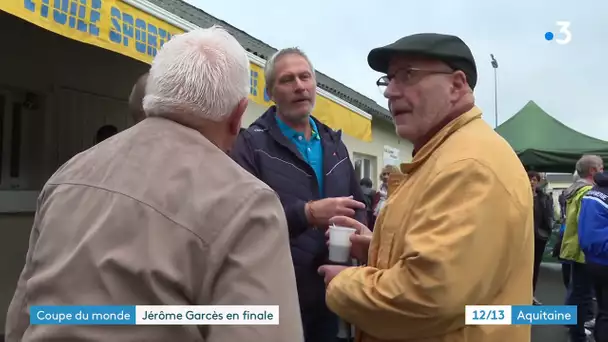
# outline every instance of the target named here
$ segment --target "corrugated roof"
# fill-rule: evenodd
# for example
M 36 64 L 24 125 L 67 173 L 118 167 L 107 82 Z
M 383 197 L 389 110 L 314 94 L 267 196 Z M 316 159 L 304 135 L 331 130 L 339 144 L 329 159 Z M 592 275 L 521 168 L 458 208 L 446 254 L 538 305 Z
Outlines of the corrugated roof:
M 200 27 L 209 27 L 213 25 L 220 25 L 230 32 L 247 50 L 257 56 L 266 60 L 278 50 L 229 24 L 212 16 L 204 11 L 181 0 L 147 0 L 152 3 Z M 337 81 L 330 77 L 316 70 L 318 87 L 327 91 L 337 97 L 359 108 L 375 117 L 391 121 L 393 120 L 389 112 L 374 101 Z

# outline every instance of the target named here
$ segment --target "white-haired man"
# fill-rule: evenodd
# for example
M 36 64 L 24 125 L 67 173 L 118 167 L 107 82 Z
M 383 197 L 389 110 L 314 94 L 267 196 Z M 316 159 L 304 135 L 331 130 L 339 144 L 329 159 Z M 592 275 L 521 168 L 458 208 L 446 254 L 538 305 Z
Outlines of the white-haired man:
M 72 158 L 53 175 L 41 192 L 25 266 L 8 313 L 6 331 L 8 341 L 247 341 L 252 340 L 281 342 L 302 340 L 302 332 L 293 267 L 290 260 L 286 221 L 279 199 L 271 189 L 237 165 L 226 153 L 236 139 L 248 103 L 249 63 L 245 52 L 235 39 L 221 28 L 213 27 L 176 36 L 163 46 L 153 62 L 147 82 L 144 108 L 148 118 L 131 128 Z M 183 325 L 106 327 L 91 325 L 30 325 L 30 305 L 280 305 L 280 326 Z

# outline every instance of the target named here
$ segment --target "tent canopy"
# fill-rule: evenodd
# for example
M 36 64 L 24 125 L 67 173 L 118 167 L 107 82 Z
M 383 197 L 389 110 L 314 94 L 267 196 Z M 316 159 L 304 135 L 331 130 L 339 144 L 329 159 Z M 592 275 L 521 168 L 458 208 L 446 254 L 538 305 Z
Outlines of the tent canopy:
M 557 172 L 570 173 L 574 172 L 576 161 L 584 154 L 596 154 L 604 159 L 608 158 L 608 142 L 585 135 L 570 128 L 548 114 L 533 101 L 529 101 L 520 111 L 496 128 L 497 132 L 509 142 L 527 169 L 543 172 Z

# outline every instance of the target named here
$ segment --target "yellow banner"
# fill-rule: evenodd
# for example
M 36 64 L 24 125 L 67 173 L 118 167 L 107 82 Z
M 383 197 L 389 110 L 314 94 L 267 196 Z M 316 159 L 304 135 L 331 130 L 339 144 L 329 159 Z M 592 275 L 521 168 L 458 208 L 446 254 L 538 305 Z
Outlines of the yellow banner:
M 132 6 L 117 0 L 0 0 L 0 9 L 48 30 L 69 38 L 119 53 L 146 63 L 151 63 L 157 52 L 173 35 L 183 33 L 182 30 Z M 321 121 L 334 129 L 341 129 L 347 134 L 364 141 L 372 141 L 370 120 L 322 96 L 317 96 L 316 105 L 313 115 Z M 265 82 L 262 68 L 251 62 L 251 84 L 250 99 L 259 104 L 268 106 L 272 104 L 265 91 Z

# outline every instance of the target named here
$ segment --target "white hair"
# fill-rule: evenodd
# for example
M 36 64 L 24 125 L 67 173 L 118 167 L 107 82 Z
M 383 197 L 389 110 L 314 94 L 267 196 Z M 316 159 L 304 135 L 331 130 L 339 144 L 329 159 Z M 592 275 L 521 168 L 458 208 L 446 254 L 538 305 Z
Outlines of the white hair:
M 596 155 L 583 155 L 577 162 L 575 166 L 576 172 L 581 178 L 586 178 L 590 176 L 592 168 L 601 168 L 603 165 L 603 161 L 601 157 Z
M 289 55 L 297 55 L 305 59 L 309 66 L 313 77 L 315 77 L 315 72 L 312 64 L 310 60 L 307 56 L 302 50 L 297 47 L 292 47 L 288 48 L 282 49 L 272 55 L 268 60 L 265 65 L 264 71 L 264 75 L 267 89 L 270 93 L 274 84 L 276 80 L 276 68 L 275 64 L 282 56 Z
M 147 116 L 161 116 L 173 113 L 184 113 L 215 121 L 221 121 L 232 112 L 239 102 L 248 96 L 250 89 L 250 66 L 246 52 L 236 39 L 221 27 L 215 25 L 210 28 L 195 30 L 175 36 L 163 46 L 154 59 L 149 73 L 143 105 Z

